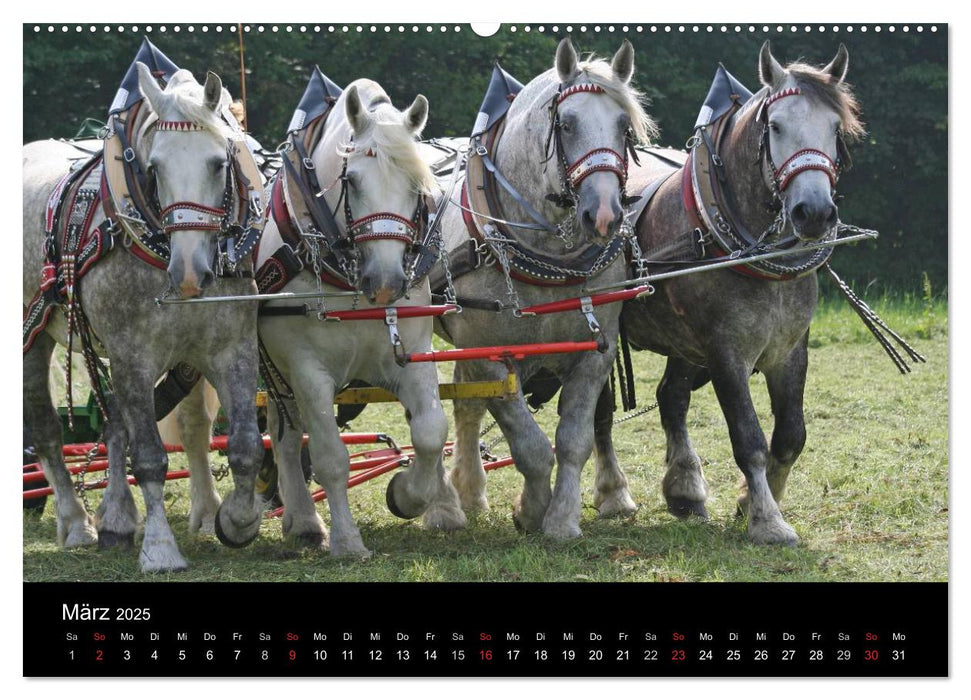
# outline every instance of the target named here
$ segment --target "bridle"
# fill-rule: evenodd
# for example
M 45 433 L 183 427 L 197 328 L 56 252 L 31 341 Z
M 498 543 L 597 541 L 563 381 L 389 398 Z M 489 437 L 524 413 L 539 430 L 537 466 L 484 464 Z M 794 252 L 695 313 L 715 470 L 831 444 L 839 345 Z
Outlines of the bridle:
M 217 243 L 213 268 L 217 276 L 252 276 L 252 270 L 240 268 L 240 262 L 252 253 L 261 235 L 264 222 L 261 185 L 259 179 L 254 161 L 248 175 L 241 160 L 250 154 L 242 139 L 228 138 L 226 176 L 220 206 L 215 207 L 191 201 L 177 201 L 161 209 L 157 202 L 157 191 L 150 173 L 143 174 L 134 153 L 129 131 L 116 115 L 112 123 L 112 131 L 122 140 L 125 177 L 130 193 L 139 190 L 142 203 L 160 210 L 156 219 L 150 212 L 137 211 L 140 217 L 124 216 L 118 217 L 130 234 L 145 242 L 152 241 L 151 249 L 163 259 L 167 259 L 167 252 L 160 243 L 182 230 L 197 230 L 217 233 Z M 157 120 L 153 126 L 157 132 L 187 133 L 206 130 L 198 122 Z
M 573 161 L 569 161 L 562 140 L 562 125 L 559 114 L 559 105 L 571 96 L 583 93 L 601 94 L 606 92 L 603 87 L 589 82 L 568 85 L 560 84 L 548 107 L 550 125 L 545 141 L 546 163 L 556 156 L 559 172 L 560 192 L 548 194 L 545 198 L 561 208 L 571 209 L 571 215 L 575 216 L 575 208 L 578 201 L 577 190 L 584 179 L 596 172 L 612 172 L 617 176 L 621 190 L 621 204 L 626 209 L 640 197 L 628 197 L 626 190 L 629 160 L 639 163 L 634 144 L 633 129 L 629 126 L 625 132 L 625 151 L 623 155 L 610 148 L 599 148 L 589 151 Z
M 777 203 L 781 206 L 783 194 L 796 176 L 803 172 L 814 170 L 822 172 L 828 177 L 834 197 L 837 183 L 841 173 L 851 167 L 848 149 L 841 129 L 837 129 L 837 157 L 834 162 L 825 152 L 811 148 L 800 149 L 793 154 L 778 168 L 772 160 L 770 145 L 770 129 L 768 117 L 768 109 L 770 105 L 781 99 L 802 94 L 799 87 L 792 87 L 767 95 L 757 111 L 756 121 L 762 123 L 759 151 L 765 179 L 773 193 Z
M 428 219 L 428 209 L 424 194 L 418 193 L 415 211 L 410 220 L 392 212 L 377 212 L 355 219 L 352 213 L 348 191 L 349 183 L 347 175 L 348 161 L 354 151 L 353 147 L 344 152 L 341 173 L 339 177 L 341 184 L 341 190 L 338 202 L 343 202 L 346 235 L 352 248 L 359 243 L 380 240 L 394 240 L 402 242 L 408 246 L 406 254 L 412 253 L 412 248 L 418 244 Z M 376 153 L 370 147 L 363 157 L 377 157 Z
M 357 276 L 362 256 L 357 244 L 383 240 L 391 240 L 405 243 L 404 268 L 411 271 L 409 278 L 409 287 L 424 277 L 435 261 L 424 241 L 424 234 L 427 228 L 429 207 L 425 195 L 419 192 L 413 217 L 409 219 L 392 212 L 374 212 L 355 219 L 351 207 L 349 193 L 348 163 L 355 150 L 351 138 L 351 145 L 342 154 L 342 165 L 338 181 L 341 187 L 337 205 L 342 207 L 345 225 L 343 233 L 337 230 L 333 233 L 335 245 L 330 248 L 339 258 L 344 257 L 339 263 L 353 286 L 357 286 Z M 377 153 L 370 147 L 362 157 L 377 157 Z

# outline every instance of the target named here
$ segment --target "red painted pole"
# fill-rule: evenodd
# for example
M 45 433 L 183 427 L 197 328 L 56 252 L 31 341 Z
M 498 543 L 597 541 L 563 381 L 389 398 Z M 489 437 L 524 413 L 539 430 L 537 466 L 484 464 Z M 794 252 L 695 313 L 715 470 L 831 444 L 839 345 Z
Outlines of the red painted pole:
M 394 308 L 399 319 L 416 317 L 441 316 L 457 310 L 458 306 L 451 304 L 443 305 L 415 306 L 389 307 Z M 325 318 L 337 320 L 379 320 L 383 321 L 386 317 L 386 308 L 376 308 L 326 312 Z
M 583 341 L 575 342 L 564 342 L 467 348 L 406 354 L 407 362 L 444 362 L 464 360 L 487 359 L 494 361 L 501 361 L 507 359 L 522 359 L 527 356 L 547 354 L 556 354 L 598 350 L 598 343 L 594 341 Z
M 521 309 L 521 313 L 525 315 L 532 314 L 540 315 L 573 310 L 580 310 L 582 305 L 582 297 L 574 298 L 529 306 Z M 597 306 L 629 300 L 646 293 L 652 288 L 648 285 L 643 285 L 632 289 L 608 292 L 590 295 L 591 306 Z

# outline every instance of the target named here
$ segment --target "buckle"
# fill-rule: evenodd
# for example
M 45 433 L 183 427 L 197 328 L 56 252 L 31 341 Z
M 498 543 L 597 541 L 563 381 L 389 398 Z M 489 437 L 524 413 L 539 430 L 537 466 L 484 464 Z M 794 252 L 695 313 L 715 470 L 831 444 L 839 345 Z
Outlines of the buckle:
M 315 166 L 313 162 L 310 157 L 302 158 L 303 167 L 307 170 L 311 171 L 315 170 Z
M 122 156 L 125 162 L 128 163 L 135 161 L 136 155 L 134 149 L 130 146 L 124 149 Z
M 398 331 L 397 322 L 398 319 L 396 307 L 387 307 L 385 310 L 385 322 L 388 328 L 390 340 L 396 364 L 402 367 L 406 365 L 408 360 L 405 350 Z

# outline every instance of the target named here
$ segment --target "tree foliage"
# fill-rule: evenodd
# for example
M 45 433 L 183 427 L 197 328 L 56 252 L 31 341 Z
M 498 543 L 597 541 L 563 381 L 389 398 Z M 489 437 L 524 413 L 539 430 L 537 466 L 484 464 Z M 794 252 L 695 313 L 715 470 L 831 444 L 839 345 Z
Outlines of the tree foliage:
M 881 231 L 877 242 L 837 251 L 833 266 L 858 284 L 918 293 L 925 271 L 934 290 L 947 290 L 948 59 L 946 31 L 916 33 L 746 32 L 629 32 L 637 53 L 635 82 L 651 100 L 649 111 L 660 124 L 664 146 L 684 144 L 719 62 L 753 90 L 758 87 L 757 60 L 759 46 L 771 37 L 774 55 L 783 63 L 798 59 L 822 65 L 832 59 L 841 40 L 850 52 L 849 79 L 863 106 L 868 135 L 851 147 L 855 167 L 840 181 L 842 220 Z M 277 145 L 315 64 L 340 86 L 362 76 L 378 80 L 398 106 L 408 105 L 419 92 L 429 98 L 431 106 L 426 136 L 467 134 L 471 127 L 495 61 L 523 82 L 552 65 L 558 34 L 502 30 L 488 39 L 450 27 L 404 31 L 345 32 L 252 31 L 244 35 L 248 122 L 251 133 L 266 145 Z M 103 117 L 124 72 L 138 48 L 142 34 L 74 32 L 37 32 L 29 25 L 24 26 L 24 141 L 73 135 L 85 117 Z M 234 95 L 240 94 L 239 38 L 224 24 L 224 31 L 152 33 L 152 41 L 176 63 L 200 76 L 210 69 L 217 72 Z M 579 50 L 609 57 L 621 44 L 618 34 L 588 32 L 573 35 Z

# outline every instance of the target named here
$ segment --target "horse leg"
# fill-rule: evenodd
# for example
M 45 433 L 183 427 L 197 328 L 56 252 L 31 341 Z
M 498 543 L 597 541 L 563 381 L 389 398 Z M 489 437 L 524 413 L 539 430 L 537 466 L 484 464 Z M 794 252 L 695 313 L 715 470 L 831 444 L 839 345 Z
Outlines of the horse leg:
M 594 504 L 598 511 L 598 517 L 604 518 L 628 516 L 636 512 L 637 508 L 629 492 L 629 483 L 626 476 L 620 469 L 612 440 L 612 434 L 614 407 L 614 396 L 609 383 L 605 383 L 597 403 L 594 416 L 594 451 L 596 470 Z
M 146 510 L 145 531 L 139 560 L 144 573 L 185 570 L 188 565 L 180 552 L 165 514 L 163 491 L 168 459 L 159 435 L 154 414 L 154 386 L 156 375 L 124 362 L 112 362 L 113 384 L 117 409 L 123 418 L 128 436 L 135 436 L 130 445 L 132 469 L 143 495 Z
M 468 514 L 475 512 L 487 512 L 489 507 L 486 491 L 486 474 L 482 467 L 479 434 L 482 418 L 486 411 L 486 402 L 478 399 L 453 401 L 453 411 L 456 433 L 454 452 L 454 465 L 448 474 L 448 479 L 457 492 L 464 512 Z M 456 363 L 454 375 L 455 382 L 469 381 L 463 368 L 465 363 Z
M 341 439 L 333 411 L 335 388 L 333 380 L 324 372 L 308 371 L 294 387 L 295 395 L 309 434 L 309 448 L 314 477 L 325 489 L 331 517 L 330 551 L 333 556 L 369 556 L 370 552 L 365 546 L 350 512 L 347 490 L 349 471 L 349 454 Z M 299 459 L 295 464 L 299 470 Z
M 115 400 L 111 398 L 108 408 L 109 416 L 104 429 L 104 435 L 109 466 L 108 477 L 108 485 L 96 515 L 99 538 L 99 547 L 103 549 L 117 546 L 132 547 L 139 518 L 137 508 L 128 483 L 126 470 L 127 462 L 128 438 Z
M 46 479 L 54 490 L 58 543 L 65 548 L 93 545 L 97 542 L 98 536 L 94 523 L 77 494 L 63 459 L 61 423 L 52 403 L 49 383 L 50 363 L 55 343 L 47 334 L 40 334 L 29 351 L 23 357 L 23 410 L 24 420 L 35 444 L 36 454 Z
M 254 341 L 252 349 L 232 347 L 212 357 L 206 375 L 216 390 L 227 417 L 229 428 L 227 439 L 227 455 L 234 482 L 234 488 L 219 507 L 216 513 L 214 524 L 215 533 L 222 543 L 231 547 L 244 547 L 258 536 L 262 519 L 262 513 L 255 495 L 255 483 L 264 455 L 263 443 L 258 428 L 255 402 L 257 374 L 257 359 Z
M 791 352 L 784 362 L 777 366 L 763 369 L 771 402 L 772 410 L 775 420 L 771 441 L 767 472 L 767 480 L 773 497 L 778 504 L 785 494 L 786 483 L 792 466 L 801 453 L 806 440 L 806 434 L 803 410 L 803 400 L 808 362 L 808 333 Z M 748 513 L 748 491 L 744 488 L 739 500 L 739 511 Z
M 448 425 L 438 394 L 437 372 L 432 365 L 412 365 L 403 369 L 396 393 L 405 410 L 415 454 L 414 463 L 406 471 L 396 473 L 388 485 L 386 496 L 388 507 L 397 517 L 412 518 L 424 513 L 423 521 L 426 528 L 450 531 L 465 528 L 466 520 L 455 489 L 446 478 L 443 461 L 443 449 L 448 435 Z
M 798 537 L 793 529 L 783 518 L 769 487 L 766 475 L 768 448 L 753 405 L 749 389 L 750 366 L 726 356 L 709 357 L 713 386 L 728 425 L 735 460 L 746 479 L 749 494 L 748 533 L 751 540 L 759 544 L 794 544 L 798 542 Z
M 666 471 L 662 485 L 663 492 L 669 512 L 681 519 L 694 515 L 705 519 L 709 517 L 704 503 L 708 496 L 707 483 L 703 475 L 701 462 L 690 441 L 687 430 L 686 417 L 690 402 L 693 381 L 700 368 L 680 359 L 669 356 L 665 371 L 656 393 L 661 421 L 666 437 Z
M 209 462 L 209 449 L 214 415 L 210 413 L 207 406 L 206 395 L 210 385 L 204 381 L 199 381 L 182 401 L 177 409 L 178 413 L 178 423 L 181 440 L 187 458 L 190 477 L 190 502 L 189 531 L 210 535 L 215 533 L 215 518 L 221 504 L 221 500 L 215 488 L 215 484 Z
M 526 532 L 535 532 L 543 527 L 543 519 L 552 498 L 550 479 L 554 463 L 553 449 L 548 439 L 531 415 L 521 392 L 515 398 L 499 400 L 493 399 L 488 401 L 488 409 L 498 424 L 510 448 L 510 453 L 516 468 L 524 476 L 524 488 L 514 503 L 513 518 L 516 527 Z M 478 433 L 470 435 L 478 450 Z
M 302 440 L 304 428 L 299 411 L 292 400 L 282 399 L 292 422 L 292 427 L 275 407 L 270 405 L 267 412 L 267 429 L 272 441 L 273 456 L 277 466 L 277 483 L 284 510 L 282 530 L 285 536 L 304 546 L 315 548 L 327 547 L 328 537 L 327 530 L 317 511 L 306 484 L 301 463 Z
M 555 445 L 557 469 L 552 499 L 543 521 L 543 533 L 559 539 L 575 538 L 582 534 L 579 525 L 581 513 L 580 486 L 579 480 L 582 468 L 593 451 L 593 421 L 597 401 L 591 400 L 591 390 L 597 391 L 601 386 L 591 386 L 591 379 L 598 376 L 602 382 L 607 378 L 598 366 L 604 356 L 599 356 L 591 359 L 598 362 L 581 361 L 563 381 L 558 408 L 560 419 L 556 430 Z M 610 362 L 613 357 L 606 357 L 606 362 Z

